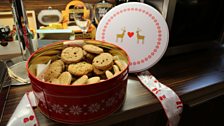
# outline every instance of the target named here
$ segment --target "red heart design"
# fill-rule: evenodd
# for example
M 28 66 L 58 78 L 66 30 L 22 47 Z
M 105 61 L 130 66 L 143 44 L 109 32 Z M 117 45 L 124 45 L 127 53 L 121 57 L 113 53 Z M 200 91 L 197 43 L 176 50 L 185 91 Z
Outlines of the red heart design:
M 134 35 L 134 32 L 129 32 L 127 33 L 130 38 Z
M 34 116 L 32 115 L 28 118 L 31 120 L 35 119 L 34 118 Z
M 24 118 L 23 121 L 25 123 L 27 123 L 29 120 L 29 118 Z

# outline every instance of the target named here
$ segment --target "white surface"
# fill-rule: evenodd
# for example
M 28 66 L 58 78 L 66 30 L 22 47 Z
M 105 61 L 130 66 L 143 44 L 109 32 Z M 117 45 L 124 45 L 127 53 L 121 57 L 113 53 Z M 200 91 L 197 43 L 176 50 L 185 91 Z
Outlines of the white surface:
M 165 20 L 161 14 L 157 10 L 152 7 L 148 5 L 143 3 L 130 2 L 128 3 L 121 4 L 111 9 L 101 20 L 98 26 L 95 39 L 113 43 L 125 49 L 130 57 L 131 62 L 130 67 L 130 72 L 132 73 L 142 71 L 147 69 L 151 67 L 159 61 L 165 52 L 168 44 L 169 37 L 169 33 L 167 25 Z M 142 42 L 143 38 L 137 36 L 137 29 L 140 29 L 139 34 L 144 37 L 144 43 Z M 126 32 L 124 33 L 123 40 L 121 35 L 123 31 L 121 30 L 125 28 Z M 137 42 L 139 37 L 139 43 Z

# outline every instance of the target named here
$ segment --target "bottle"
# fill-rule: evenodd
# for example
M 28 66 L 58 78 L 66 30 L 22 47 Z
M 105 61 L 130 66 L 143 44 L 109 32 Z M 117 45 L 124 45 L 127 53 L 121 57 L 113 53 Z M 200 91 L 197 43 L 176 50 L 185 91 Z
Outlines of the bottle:
M 112 9 L 113 5 L 114 4 L 107 2 L 109 1 L 103 0 L 101 1 L 99 1 L 99 2 L 95 4 L 94 13 L 95 11 L 95 20 L 96 24 L 99 24 L 100 21 L 107 12 L 111 9 Z
M 29 58 L 30 54 L 34 52 L 34 47 L 33 45 L 31 33 L 28 27 L 28 20 L 26 15 L 26 11 L 23 5 L 23 1 L 21 0 L 13 0 L 11 1 L 12 7 L 12 11 L 16 28 L 17 33 L 19 42 L 20 42 L 21 52 L 24 60 L 27 60 Z

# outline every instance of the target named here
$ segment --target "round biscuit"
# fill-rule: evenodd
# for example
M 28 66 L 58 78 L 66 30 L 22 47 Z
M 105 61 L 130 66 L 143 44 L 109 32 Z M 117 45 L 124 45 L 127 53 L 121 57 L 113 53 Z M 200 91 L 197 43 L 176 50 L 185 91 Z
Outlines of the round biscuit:
M 96 76 L 94 77 L 92 77 L 87 80 L 87 84 L 91 84 L 100 82 L 100 77 Z
M 60 84 L 67 85 L 71 84 L 72 79 L 72 75 L 68 72 L 67 71 L 62 73 L 61 74 L 58 78 L 58 79 L 60 83 Z
M 61 67 L 51 67 L 51 64 L 44 74 L 44 80 L 47 81 L 48 81 L 54 78 L 58 78 L 59 77 L 61 73 L 63 68 Z
M 84 75 L 82 76 L 73 82 L 72 85 L 82 85 L 87 83 L 88 77 L 87 75 Z
M 102 53 L 100 54 L 93 59 L 93 63 L 92 63 L 95 68 L 102 70 L 106 70 L 112 67 L 113 63 L 113 56 L 109 53 Z
M 83 49 L 88 52 L 90 53 L 99 54 L 104 52 L 103 49 L 97 46 L 89 44 L 87 44 L 83 46 Z
M 76 63 L 80 61 L 84 56 L 82 48 L 78 47 L 69 47 L 65 48 L 63 51 L 62 49 L 61 57 L 62 61 L 64 61 L 66 63 Z
M 86 75 L 91 72 L 92 72 L 93 68 L 94 67 L 90 64 L 86 62 L 81 62 L 74 64 L 70 64 L 68 67 L 68 71 L 72 74 L 76 76 L 81 76 Z
M 65 66 L 63 61 L 61 60 L 57 60 L 51 63 L 51 67 L 62 67 L 62 70 L 64 70 Z
M 48 83 L 55 84 L 60 84 L 60 81 L 58 79 L 54 78 L 52 78 L 52 79 L 48 81 Z
M 93 72 L 97 75 L 101 75 L 105 73 L 105 70 L 100 70 L 96 68 L 93 66 Z

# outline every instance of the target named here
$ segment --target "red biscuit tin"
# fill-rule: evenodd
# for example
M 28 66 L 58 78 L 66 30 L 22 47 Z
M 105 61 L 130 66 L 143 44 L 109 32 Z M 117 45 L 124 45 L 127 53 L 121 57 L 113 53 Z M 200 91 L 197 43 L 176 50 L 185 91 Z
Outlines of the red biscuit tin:
M 125 99 L 126 89 L 128 77 L 128 66 L 119 74 L 112 78 L 98 83 L 86 85 L 64 85 L 50 84 L 42 81 L 38 79 L 30 72 L 29 67 L 29 63 L 35 54 L 43 50 L 44 48 L 58 44 L 65 43 L 63 42 L 59 43 L 54 43 L 41 48 L 35 52 L 31 55 L 27 62 L 27 67 L 28 73 L 38 106 L 42 113 L 49 118 L 56 121 L 66 123 L 79 124 L 90 123 L 99 120 L 108 116 L 119 109 L 122 105 Z M 119 47 L 115 45 L 104 42 L 92 40 L 89 40 L 84 42 L 107 47 L 109 50 L 114 48 L 119 49 L 122 53 L 124 57 L 123 58 L 127 60 L 127 65 L 129 62 L 128 55 L 124 50 Z

